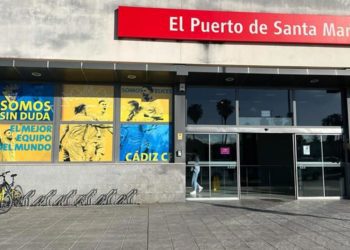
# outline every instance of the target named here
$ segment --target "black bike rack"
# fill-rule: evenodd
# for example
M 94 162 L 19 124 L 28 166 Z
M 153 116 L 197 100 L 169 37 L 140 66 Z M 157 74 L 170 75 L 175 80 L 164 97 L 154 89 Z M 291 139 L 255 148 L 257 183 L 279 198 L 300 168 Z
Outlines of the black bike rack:
M 108 205 L 113 204 L 112 201 L 113 197 L 117 195 L 117 189 L 111 189 L 108 193 L 104 194 L 102 194 L 96 199 L 95 204 L 96 205 Z
M 74 190 L 70 190 L 67 194 L 60 195 L 55 201 L 52 205 L 55 206 L 68 206 L 69 204 L 69 200 L 75 196 L 77 192 L 77 189 L 72 189 Z
M 56 196 L 57 190 L 55 189 L 50 190 L 46 195 L 41 195 L 30 205 L 33 206 L 46 206 L 51 203 L 51 199 L 52 199 L 55 194 Z
M 114 202 L 115 205 L 122 204 L 124 203 L 127 198 L 126 194 L 121 194 L 117 199 L 115 203 Z
M 35 199 L 32 203 L 31 206 L 40 206 L 44 199 L 44 196 L 46 195 L 41 195 Z
M 78 195 L 77 199 L 75 200 L 73 204 L 74 206 L 83 205 L 91 205 L 91 201 L 92 197 L 96 195 L 97 191 L 97 189 L 93 189 L 91 190 L 86 194 L 84 194 Z
M 114 204 L 132 204 L 132 202 L 133 198 L 137 195 L 138 191 L 137 189 L 131 189 L 127 194 L 123 194 L 119 196 Z
M 51 205 L 51 201 L 53 197 L 57 194 L 57 190 L 55 189 L 56 190 L 51 190 L 45 197 L 43 203 L 40 205 L 45 206 L 49 206 Z
M 91 189 L 88 193 L 79 195 L 77 197 L 74 201 L 73 197 L 77 195 L 77 189 L 72 189 L 66 194 L 60 195 L 52 204 L 51 201 L 58 191 L 55 189 L 50 190 L 46 195 L 41 195 L 30 204 L 30 199 L 35 196 L 36 190 L 33 189 L 26 193 L 23 197 L 21 202 L 22 206 L 58 206 L 65 206 L 72 205 L 76 206 L 81 205 L 92 205 L 92 199 L 97 193 L 97 189 Z M 131 189 L 127 194 L 122 194 L 117 197 L 117 189 L 112 189 L 106 193 L 102 194 L 98 197 L 94 203 L 94 205 L 108 205 L 129 204 L 133 204 L 133 199 L 138 193 L 138 189 Z
M 69 202 L 71 198 L 72 200 L 73 198 L 77 193 L 77 189 L 74 189 L 70 191 L 65 197 L 63 201 L 63 205 L 66 206 L 70 205 L 71 203 Z
M 97 189 L 93 189 L 87 194 L 85 202 L 84 206 L 85 205 L 91 205 L 92 203 L 92 197 L 96 195 L 97 193 Z
M 129 191 L 126 195 L 127 196 L 126 203 L 128 204 L 132 204 L 132 202 L 135 196 L 137 195 L 138 191 L 137 189 L 133 189 Z
M 21 206 L 29 206 L 30 204 L 30 199 L 35 195 L 36 191 L 37 190 L 33 189 L 29 191 L 22 197 Z
M 64 198 L 65 195 L 61 195 L 53 202 L 52 206 L 62 206 L 62 202 Z

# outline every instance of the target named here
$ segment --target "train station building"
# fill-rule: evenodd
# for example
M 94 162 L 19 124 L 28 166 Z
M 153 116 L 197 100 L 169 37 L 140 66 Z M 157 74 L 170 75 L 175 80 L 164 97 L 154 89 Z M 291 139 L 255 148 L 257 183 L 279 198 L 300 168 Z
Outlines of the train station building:
M 186 200 L 265 198 L 308 199 L 340 199 L 350 196 L 349 169 L 350 55 L 350 2 L 341 0 L 327 1 L 291 1 L 223 0 L 211 1 L 107 0 L 55 1 L 13 0 L 0 2 L 0 170 L 18 173 L 17 181 L 25 191 L 35 189 L 38 195 L 57 189 L 59 194 L 76 188 L 81 194 L 96 188 L 100 194 L 116 188 L 122 194 L 134 188 L 138 190 L 137 203 L 182 202 Z M 204 188 L 194 194 L 192 184 L 194 169 L 198 162 L 200 169 L 197 182 Z

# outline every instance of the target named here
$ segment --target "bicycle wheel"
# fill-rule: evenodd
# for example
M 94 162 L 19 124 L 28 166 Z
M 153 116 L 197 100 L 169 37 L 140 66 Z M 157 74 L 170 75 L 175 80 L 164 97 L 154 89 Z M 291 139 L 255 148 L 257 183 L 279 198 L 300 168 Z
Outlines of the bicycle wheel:
M 8 190 L 7 190 L 3 187 L 0 191 L 0 214 L 3 214 L 9 211 L 12 207 L 13 203 L 12 196 Z
M 23 194 L 23 190 L 21 186 L 20 185 L 16 185 L 12 190 L 13 205 L 16 206 L 21 206 L 22 204 Z

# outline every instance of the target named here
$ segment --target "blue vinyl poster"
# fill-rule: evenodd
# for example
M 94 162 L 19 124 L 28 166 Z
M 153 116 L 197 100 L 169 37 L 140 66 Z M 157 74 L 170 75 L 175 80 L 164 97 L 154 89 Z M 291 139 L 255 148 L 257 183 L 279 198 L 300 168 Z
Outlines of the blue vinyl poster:
M 0 120 L 13 121 L 53 121 L 54 90 L 54 86 L 52 84 L 32 83 L 14 83 L 0 82 Z
M 122 124 L 121 128 L 120 139 L 120 161 L 160 161 L 169 162 L 171 157 L 170 158 L 170 153 L 172 149 L 172 128 L 170 125 L 156 124 Z

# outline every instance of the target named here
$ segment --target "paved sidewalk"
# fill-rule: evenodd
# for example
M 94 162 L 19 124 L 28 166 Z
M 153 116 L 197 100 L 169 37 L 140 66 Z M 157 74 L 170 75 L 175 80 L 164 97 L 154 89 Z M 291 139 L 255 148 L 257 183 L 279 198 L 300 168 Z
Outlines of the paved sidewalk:
M 134 206 L 49 207 L 33 208 L 14 208 L 8 214 L 0 215 L 0 249 L 145 249 L 264 249 L 350 249 L 350 201 L 346 200 L 336 201 L 300 201 L 244 200 L 242 201 L 216 202 L 193 202 L 170 204 L 161 204 Z

